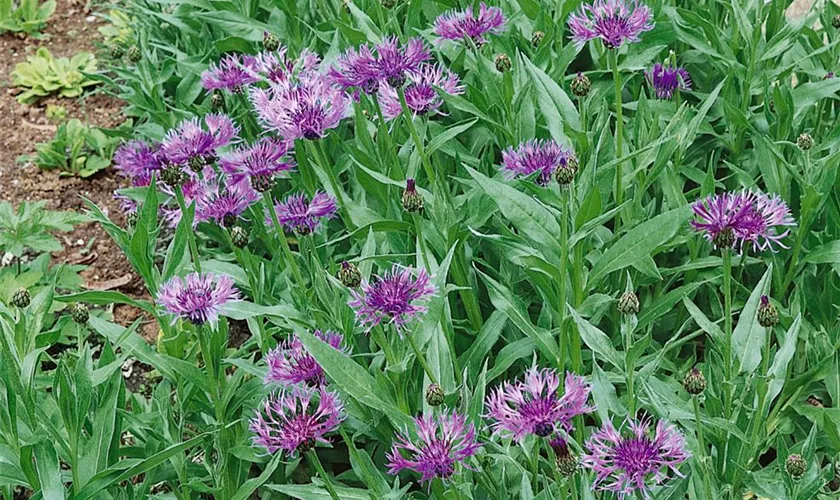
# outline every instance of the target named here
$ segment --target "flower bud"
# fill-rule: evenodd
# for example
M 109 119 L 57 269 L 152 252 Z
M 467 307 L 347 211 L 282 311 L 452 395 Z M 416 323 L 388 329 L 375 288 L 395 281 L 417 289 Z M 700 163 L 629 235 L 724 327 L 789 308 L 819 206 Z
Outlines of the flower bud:
M 807 151 L 813 147 L 813 140 L 811 136 L 807 133 L 804 132 L 798 136 L 796 143 L 799 148 L 803 151 Z
M 262 44 L 264 49 L 271 52 L 278 50 L 280 46 L 280 41 L 274 34 L 267 32 L 264 32 Z
M 173 188 L 180 187 L 186 180 L 186 175 L 178 164 L 168 164 L 163 170 L 161 174 L 161 180 L 167 185 Z
M 386 9 L 391 9 L 396 6 L 399 0 L 381 0 L 381 5 Z
M 425 396 L 426 401 L 430 406 L 435 407 L 439 406 L 444 403 L 445 394 L 443 390 L 439 385 L 433 383 L 428 386 L 426 391 Z
M 546 34 L 542 31 L 535 31 L 532 36 L 531 43 L 534 48 L 538 48 L 541 44 Z
M 245 229 L 240 226 L 233 226 L 230 230 L 230 235 L 232 243 L 236 248 L 243 248 L 247 246 L 249 239 L 249 234 Z
M 579 459 L 569 448 L 566 441 L 564 439 L 557 437 L 550 441 L 550 445 L 555 454 L 555 461 L 559 474 L 564 477 L 569 477 L 574 475 L 579 469 Z
M 797 454 L 790 454 L 785 461 L 785 469 L 792 479 L 798 480 L 802 478 L 807 470 L 807 463 L 801 455 Z
M 422 197 L 416 189 L 415 179 L 411 178 L 406 179 L 406 188 L 402 195 L 402 204 L 405 211 L 413 214 L 422 212 L 424 208 L 424 202 Z
M 126 54 L 127 59 L 132 63 L 138 63 L 142 58 L 142 53 L 140 49 L 137 45 L 132 45 L 128 50 Z
M 839 29 L 840 29 L 840 14 L 836 14 L 832 19 L 832 21 L 831 23 L 834 28 Z
M 706 387 L 706 380 L 702 372 L 698 368 L 694 367 L 685 375 L 683 382 L 684 389 L 691 395 L 699 395 L 703 393 Z
M 760 304 L 757 313 L 757 320 L 760 325 L 766 328 L 770 328 L 778 324 L 779 320 L 779 315 L 775 306 L 771 303 L 766 295 L 761 295 L 760 300 Z
M 206 164 L 206 160 L 202 156 L 194 155 L 189 158 L 188 163 L 189 168 L 194 172 L 198 173 L 201 172 Z
M 361 284 L 362 276 L 356 265 L 347 261 L 343 261 L 339 270 L 336 276 L 339 281 L 345 286 L 349 288 L 356 288 Z
M 87 322 L 89 318 L 89 312 L 88 308 L 85 304 L 81 303 L 77 303 L 72 306 L 70 311 L 73 321 L 79 324 L 83 324 Z
M 134 229 L 136 226 L 139 219 L 139 213 L 135 210 L 127 213 L 125 217 L 126 225 L 126 229 Z
M 502 73 L 509 71 L 512 67 L 512 63 L 509 57 L 505 53 L 500 53 L 495 56 L 495 66 L 497 70 Z
M 110 47 L 110 56 L 114 59 L 120 59 L 124 56 L 125 52 L 124 48 L 121 45 L 117 44 Z
M 716 248 L 723 249 L 731 249 L 735 242 L 735 235 L 732 229 L 728 227 L 726 227 L 717 234 L 713 239 L 713 243 Z
M 570 89 L 573 95 L 580 98 L 586 97 L 589 93 L 591 88 L 591 83 L 588 77 L 579 71 L 573 79 L 570 85 Z
M 622 294 L 618 301 L 617 308 L 619 313 L 626 315 L 634 315 L 638 313 L 640 309 L 640 304 L 637 296 L 634 292 L 630 291 Z
M 18 308 L 25 308 L 29 305 L 31 301 L 31 297 L 29 291 L 25 288 L 19 288 L 14 294 L 11 300 L 11 305 L 12 305 Z
M 225 102 L 223 93 L 219 90 L 214 90 L 210 98 L 210 104 L 213 111 L 220 111 L 224 110 L 225 106 Z
M 578 171 L 578 161 L 576 157 L 571 154 L 568 158 L 561 160 L 560 164 L 555 172 L 555 178 L 559 185 L 565 186 L 571 183 L 574 179 Z

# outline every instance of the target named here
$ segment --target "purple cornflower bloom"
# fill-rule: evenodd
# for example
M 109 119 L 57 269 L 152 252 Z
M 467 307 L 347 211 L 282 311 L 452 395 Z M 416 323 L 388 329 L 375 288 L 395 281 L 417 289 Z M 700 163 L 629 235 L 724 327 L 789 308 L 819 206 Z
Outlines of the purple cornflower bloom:
M 253 56 L 230 54 L 223 57 L 218 63 L 211 64 L 209 68 L 203 72 L 201 76 L 202 86 L 207 90 L 217 90 L 224 89 L 234 93 L 240 93 L 244 87 L 260 80 L 253 75 L 253 68 L 255 61 Z
M 599 37 L 608 48 L 618 49 L 623 43 L 634 43 L 639 42 L 641 33 L 653 29 L 654 25 L 652 12 L 646 5 L 635 0 L 631 4 L 626 0 L 595 0 L 592 4 L 582 5 L 579 11 L 569 16 L 568 25 L 571 32 L 571 38 L 579 49 L 588 41 Z
M 294 386 L 281 389 L 266 398 L 261 408 L 250 422 L 250 430 L 256 434 L 253 439 L 253 444 L 265 448 L 270 455 L 280 451 L 290 458 L 303 454 L 315 447 L 316 443 L 329 444 L 329 440 L 323 437 L 327 434 L 336 431 L 345 417 L 342 403 L 336 394 L 322 387 L 314 388 L 299 386 Z
M 284 385 L 292 385 L 302 383 L 309 386 L 319 386 L 325 384 L 324 371 L 315 359 L 308 353 L 296 334 L 284 341 L 274 349 L 268 352 L 266 356 L 266 362 L 268 370 L 263 382 L 267 385 L 277 383 Z M 342 347 L 343 339 L 342 334 L 329 331 L 323 332 L 316 330 L 314 335 L 334 348 L 343 352 L 348 352 Z
M 384 321 L 394 324 L 399 333 L 403 326 L 417 316 L 425 313 L 427 309 L 423 303 L 436 293 L 436 288 L 431 284 L 429 275 L 422 269 L 415 278 L 411 268 L 404 268 L 395 264 L 390 272 L 386 272 L 381 276 L 376 276 L 374 282 L 363 284 L 361 292 L 351 290 L 353 299 L 347 303 L 356 311 L 356 317 L 359 322 L 367 326 L 368 330 Z
M 318 228 L 324 219 L 328 219 L 334 217 L 337 211 L 336 200 L 331 196 L 323 192 L 317 192 L 310 201 L 303 193 L 289 195 L 284 201 L 275 205 L 275 209 L 279 222 L 287 229 L 302 235 L 310 234 Z M 273 225 L 270 214 L 266 218 L 266 224 Z
M 553 369 L 539 369 L 533 367 L 526 372 L 524 380 L 513 383 L 505 382 L 494 390 L 486 400 L 487 416 L 495 421 L 490 425 L 494 433 L 519 441 L 529 434 L 546 437 L 559 430 L 567 432 L 572 430 L 572 419 L 576 416 L 591 412 L 594 408 L 587 405 L 587 401 L 591 388 L 584 378 L 567 372 L 565 383 L 565 393 L 561 396 L 557 395 L 561 379 Z
M 786 204 L 776 194 L 772 198 L 764 194 L 744 190 L 737 193 L 728 192 L 698 200 L 692 205 L 696 218 L 691 223 L 696 230 L 704 233 L 705 237 L 717 247 L 722 248 L 738 247 L 742 252 L 745 243 L 752 243 L 754 251 L 769 249 L 775 252 L 773 244 L 786 248 L 780 240 L 789 234 L 789 229 L 779 234 L 777 227 L 794 226 L 796 225 Z
M 631 436 L 622 435 L 623 427 L 618 431 L 608 420 L 603 427 L 592 435 L 586 444 L 587 453 L 582 456 L 582 465 L 595 471 L 596 477 L 593 485 L 596 489 L 615 493 L 620 500 L 637 492 L 645 498 L 650 498 L 650 489 L 648 481 L 661 485 L 667 478 L 669 468 L 676 476 L 685 477 L 678 469 L 679 465 L 691 456 L 686 449 L 683 435 L 672 425 L 664 421 L 659 421 L 652 436 L 650 434 L 650 419 L 637 422 L 629 419 L 623 424 L 629 428 Z
M 467 424 L 464 416 L 452 412 L 438 416 L 428 415 L 416 418 L 415 422 L 418 439 L 413 442 L 407 429 L 397 435 L 390 452 L 386 454 L 388 471 L 393 476 L 403 470 L 408 469 L 421 474 L 420 482 L 427 482 L 437 477 L 446 482 L 454 473 L 456 464 L 463 462 L 482 448 L 476 439 L 474 424 Z M 406 452 L 410 456 L 404 457 L 402 452 Z
M 362 45 L 357 50 L 352 48 L 345 52 L 338 60 L 336 65 L 330 69 L 328 74 L 333 81 L 344 89 L 357 88 L 369 94 L 375 92 L 382 82 L 392 86 L 402 86 L 408 76 L 418 72 L 422 63 L 432 58 L 422 39 L 412 38 L 402 47 L 396 37 L 389 37 L 372 49 L 367 45 Z
M 120 146 L 114 153 L 113 162 L 120 175 L 128 179 L 133 187 L 149 186 L 153 172 L 159 172 L 164 166 L 164 161 L 160 153 L 160 143 L 150 144 L 140 140 L 131 140 Z
M 232 183 L 248 183 L 257 191 L 264 192 L 270 189 L 274 185 L 276 176 L 283 172 L 293 170 L 295 165 L 293 160 L 289 158 L 292 148 L 290 142 L 270 137 L 264 137 L 247 147 L 241 147 L 232 152 L 222 156 L 219 162 L 221 169 L 230 176 Z
M 184 278 L 174 277 L 162 286 L 158 292 L 157 299 L 167 312 L 176 316 L 172 321 L 173 325 L 179 317 L 196 325 L 208 323 L 214 326 L 218 320 L 218 314 L 221 307 L 228 302 L 240 300 L 238 291 L 234 288 L 232 278 L 222 275 L 217 278 L 211 273 L 191 273 Z
M 450 95 L 458 95 L 463 94 L 465 90 L 458 76 L 440 65 L 425 64 L 420 67 L 419 72 L 408 74 L 408 84 L 404 90 L 407 107 L 416 115 L 422 115 L 438 109 L 444 103 L 435 88 L 439 88 Z M 397 90 L 387 83 L 382 83 L 379 90 L 380 100 L 384 117 L 390 120 L 399 116 L 402 111 L 402 107 Z
M 659 99 L 671 99 L 673 95 L 676 91 L 690 91 L 692 87 L 692 82 L 689 74 L 684 68 L 656 63 L 650 71 L 645 71 L 645 77 Z
M 195 223 L 213 221 L 226 227 L 232 227 L 240 215 L 246 211 L 248 207 L 259 199 L 258 195 L 247 183 L 236 183 L 229 179 L 223 181 L 214 175 L 202 181 L 196 199 Z
M 539 173 L 535 180 L 539 185 L 547 185 L 556 169 L 561 166 L 566 166 L 569 161 L 576 161 L 574 152 L 561 146 L 553 140 L 535 140 L 531 139 L 520 144 L 516 149 L 509 147 L 502 154 L 502 169 L 509 178 L 520 176 L 527 176 L 539 171 Z
M 300 139 L 315 139 L 323 137 L 328 130 L 337 126 L 348 113 L 349 99 L 341 89 L 333 85 L 331 80 L 321 74 L 308 74 L 298 83 L 273 84 L 268 90 L 255 88 L 251 89 L 250 98 L 259 119 L 265 128 L 276 132 L 289 141 Z
M 489 33 L 498 34 L 505 30 L 506 19 L 501 9 L 497 7 L 488 7 L 483 1 L 479 7 L 479 13 L 476 17 L 471 6 L 462 11 L 449 11 L 439 16 L 434 22 L 433 31 L 441 40 L 449 40 L 458 41 L 470 38 L 476 46 L 481 46 L 488 41 L 484 36 Z
M 195 170 L 200 170 L 203 165 L 215 158 L 215 149 L 228 145 L 238 135 L 238 129 L 228 115 L 220 114 L 209 114 L 204 117 L 205 131 L 198 118 L 183 121 L 177 128 L 169 131 L 164 140 L 161 151 L 169 162 L 179 164 L 188 164 Z

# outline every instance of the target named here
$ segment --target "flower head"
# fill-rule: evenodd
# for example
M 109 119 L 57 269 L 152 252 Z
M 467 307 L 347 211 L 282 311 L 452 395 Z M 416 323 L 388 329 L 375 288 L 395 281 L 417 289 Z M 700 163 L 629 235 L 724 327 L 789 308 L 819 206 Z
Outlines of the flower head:
M 425 313 L 427 309 L 423 303 L 436 293 L 435 287 L 431 284 L 429 275 L 422 269 L 415 278 L 411 269 L 394 265 L 390 272 L 386 272 L 381 276 L 376 276 L 374 282 L 364 284 L 361 293 L 352 289 L 351 293 L 353 298 L 348 304 L 356 310 L 357 321 L 371 328 L 383 322 L 389 322 L 395 325 L 398 330 L 418 315 Z
M 174 277 L 162 286 L 158 292 L 157 299 L 167 312 L 174 315 L 173 324 L 179 317 L 192 323 L 198 325 L 209 323 L 213 326 L 218 321 L 219 311 L 222 306 L 228 302 L 239 300 L 239 295 L 230 277 L 222 275 L 217 278 L 212 273 L 191 273 L 184 278 Z
M 160 151 L 160 144 L 156 143 L 150 144 L 140 140 L 131 140 L 120 146 L 114 153 L 113 162 L 120 175 L 128 179 L 133 187 L 139 187 L 148 186 L 151 181 L 152 173 L 161 171 L 165 163 Z
M 342 403 L 336 394 L 322 387 L 314 388 L 298 386 L 284 388 L 267 397 L 250 424 L 250 430 L 256 434 L 253 439 L 254 445 L 264 447 L 270 455 L 281 451 L 288 457 L 294 457 L 309 451 L 318 443 L 330 444 L 324 436 L 337 430 L 341 422 L 345 419 Z
M 204 117 L 205 130 L 198 118 L 183 121 L 177 128 L 169 131 L 166 136 L 162 146 L 162 151 L 167 161 L 177 164 L 189 164 L 194 170 L 198 170 L 215 158 L 216 149 L 228 145 L 238 135 L 238 129 L 228 115 L 220 114 L 209 114 Z
M 621 500 L 637 492 L 649 499 L 650 483 L 661 484 L 666 480 L 669 470 L 680 477 L 684 477 L 677 467 L 691 456 L 686 449 L 683 435 L 672 425 L 660 420 L 651 436 L 650 420 L 634 421 L 628 419 L 619 431 L 608 420 L 602 428 L 594 433 L 586 444 L 587 453 L 582 457 L 582 464 L 597 473 L 593 485 L 596 489 L 614 492 Z M 625 435 L 624 426 L 630 430 L 629 435 Z
M 268 370 L 263 382 L 267 385 L 277 383 L 284 385 L 292 385 L 301 383 L 311 386 L 319 386 L 325 383 L 324 371 L 315 359 L 308 353 L 297 335 L 283 341 L 278 347 L 266 353 L 266 362 Z M 323 332 L 316 330 L 314 335 L 337 350 L 346 351 L 342 348 L 343 338 L 341 334 L 329 331 Z
M 310 201 L 303 193 L 290 195 L 282 202 L 275 205 L 275 209 L 279 222 L 287 229 L 303 235 L 313 233 L 321 224 L 323 219 L 328 219 L 334 217 L 337 211 L 336 200 L 331 196 L 323 192 L 317 192 Z M 270 214 L 266 218 L 266 224 L 273 224 Z
M 499 7 L 488 7 L 483 1 L 479 7 L 478 16 L 475 15 L 472 7 L 468 7 L 463 11 L 449 11 L 439 16 L 434 23 L 433 31 L 440 39 L 458 41 L 468 38 L 472 39 L 476 46 L 480 46 L 488 41 L 485 36 L 490 33 L 499 34 L 505 30 L 506 19 Z
M 517 442 L 529 434 L 546 437 L 559 430 L 568 432 L 573 428 L 572 419 L 576 416 L 590 412 L 594 409 L 586 404 L 591 388 L 582 377 L 567 372 L 565 384 L 565 392 L 561 397 L 558 393 L 560 381 L 556 371 L 549 369 L 540 370 L 534 367 L 527 371 L 523 380 L 513 383 L 505 382 L 488 396 L 486 404 L 488 417 L 495 421 L 490 425 L 495 434 L 512 437 Z
M 335 67 L 331 68 L 328 74 L 342 88 L 356 88 L 368 93 L 375 92 L 381 83 L 386 83 L 393 86 L 401 86 L 405 81 L 407 76 L 417 72 L 423 62 L 431 59 L 431 55 L 422 40 L 418 38 L 411 38 L 405 45 L 401 45 L 396 37 L 389 37 L 372 49 L 367 45 L 360 46 L 358 50 L 351 48 L 339 58 Z
M 659 99 L 670 99 L 676 91 L 690 91 L 692 87 L 692 82 L 689 74 L 684 68 L 656 63 L 650 71 L 645 71 L 645 77 Z
M 705 199 L 696 201 L 692 206 L 696 217 L 691 223 L 696 230 L 703 232 L 705 237 L 716 246 L 722 248 L 737 247 L 742 250 L 745 243 L 751 243 L 755 251 L 769 249 L 775 251 L 773 244 L 786 248 L 780 241 L 788 234 L 789 230 L 780 233 L 778 227 L 794 226 L 796 225 L 786 204 L 776 194 L 772 198 L 764 194 L 744 190 L 737 193 L 728 192 L 718 195 L 710 196 Z
M 386 453 L 388 472 L 395 475 L 403 470 L 408 469 L 421 474 L 420 482 L 427 482 L 437 477 L 445 481 L 454 474 L 456 464 L 462 463 L 480 449 L 481 445 L 477 442 L 474 425 L 466 423 L 466 418 L 453 412 L 437 416 L 429 415 L 416 418 L 415 422 L 418 438 L 414 442 L 409 436 L 408 430 L 398 433 L 390 452 Z M 409 456 L 404 456 L 403 452 Z
M 436 110 L 442 105 L 443 101 L 437 92 L 436 87 L 450 95 L 459 95 L 465 92 L 458 76 L 439 64 L 423 64 L 416 73 L 408 74 L 408 84 L 404 90 L 407 107 L 416 115 L 423 115 Z M 402 113 L 402 107 L 397 90 L 387 83 L 383 82 L 379 89 L 383 114 L 386 119 L 394 119 Z
M 539 171 L 536 182 L 541 185 L 547 185 L 555 171 L 559 168 L 568 166 L 572 162 L 576 166 L 576 158 L 573 151 L 564 148 L 552 140 L 532 140 L 521 143 L 517 148 L 510 147 L 502 152 L 502 169 L 508 177 L 527 176 Z
M 600 38 L 608 48 L 618 48 L 624 43 L 634 43 L 640 41 L 640 33 L 653 29 L 654 25 L 652 12 L 646 5 L 635 0 L 631 4 L 626 0 L 594 0 L 593 4 L 582 5 L 579 11 L 570 15 L 568 22 L 572 40 L 579 49 L 589 40 Z
M 213 221 L 226 227 L 232 227 L 239 216 L 247 210 L 249 206 L 259 199 L 258 195 L 247 183 L 235 183 L 230 179 L 225 180 L 213 175 L 200 182 L 200 190 L 196 197 L 195 223 Z
M 223 57 L 218 63 L 211 64 L 209 68 L 203 72 L 201 76 L 202 86 L 207 90 L 219 90 L 223 89 L 235 93 L 240 93 L 244 87 L 260 80 L 253 75 L 254 56 L 250 56 L 230 54 Z
M 222 156 L 219 162 L 221 169 L 230 176 L 232 183 L 247 183 L 257 191 L 264 192 L 274 186 L 276 176 L 282 172 L 291 171 L 294 167 L 294 162 L 290 157 L 292 147 L 289 142 L 270 137 L 263 137 L 251 145 L 239 148 L 232 152 Z
M 276 132 L 289 142 L 298 139 L 316 139 L 324 136 L 327 130 L 335 128 L 348 113 L 349 99 L 341 89 L 333 85 L 331 80 L 323 75 L 310 74 L 296 82 L 289 81 L 282 84 L 274 84 L 268 89 L 251 89 L 250 98 L 259 119 L 265 128 Z

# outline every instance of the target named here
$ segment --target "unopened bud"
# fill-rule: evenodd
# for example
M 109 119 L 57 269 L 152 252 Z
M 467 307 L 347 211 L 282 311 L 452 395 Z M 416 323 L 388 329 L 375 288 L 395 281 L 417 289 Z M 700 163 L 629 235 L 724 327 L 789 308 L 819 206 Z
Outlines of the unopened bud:
M 619 299 L 617 306 L 618 312 L 625 315 L 634 315 L 638 313 L 640 309 L 640 304 L 637 296 L 634 292 L 630 291 L 628 292 L 624 292 Z
M 110 56 L 114 59 L 120 59 L 124 56 L 125 52 L 124 48 L 120 45 L 119 44 L 111 46 L 110 51 Z
M 243 227 L 239 226 L 233 226 L 230 230 L 230 235 L 232 243 L 236 248 L 243 248 L 247 246 L 249 239 L 249 234 Z
M 405 211 L 413 214 L 422 212 L 424 208 L 424 202 L 422 197 L 416 189 L 415 179 L 409 177 L 406 181 L 406 188 L 402 195 L 402 204 Z
M 535 31 L 532 36 L 531 43 L 534 48 L 538 48 L 541 44 L 546 34 L 542 31 Z
M 757 320 L 760 325 L 766 328 L 772 327 L 778 324 L 779 320 L 779 315 L 775 306 L 771 303 L 766 295 L 762 295 L 760 298 L 760 304 L 757 313 Z
M 432 383 L 427 388 L 425 395 L 426 401 L 430 406 L 435 407 L 439 406 L 444 403 L 445 394 L 443 390 L 439 385 Z
M 796 143 L 799 148 L 803 151 L 807 151 L 813 147 L 813 140 L 811 136 L 807 133 L 804 132 L 798 136 Z
M 699 395 L 703 393 L 706 387 L 706 380 L 702 372 L 698 368 L 694 367 L 685 375 L 683 382 L 684 389 L 691 395 Z
M 268 32 L 264 32 L 263 39 L 263 48 L 267 51 L 272 52 L 278 50 L 280 46 L 280 40 L 273 34 Z
M 582 73 L 578 72 L 576 76 L 573 79 L 570 85 L 570 89 L 573 95 L 580 98 L 586 97 L 589 93 L 591 88 L 591 83 L 588 77 Z
M 344 260 L 341 264 L 336 276 L 339 281 L 345 286 L 349 288 L 356 288 L 361 284 L 362 276 L 357 266 L 350 262 Z
M 504 73 L 510 70 L 512 66 L 512 63 L 509 57 L 505 53 L 500 53 L 495 56 L 495 66 L 498 72 Z
M 85 304 L 81 303 L 75 303 L 71 308 L 71 314 L 73 321 L 79 324 L 83 324 L 87 322 L 89 318 L 89 312 L 88 308 Z
M 555 178 L 560 186 L 564 186 L 570 184 L 574 179 L 578 171 L 578 160 L 574 155 L 570 155 L 568 158 L 562 159 L 555 172 Z
M 549 444 L 554 452 L 557 469 L 561 476 L 566 477 L 573 476 L 579 469 L 579 459 L 569 448 L 567 442 L 563 439 L 558 437 L 551 440 Z
M 210 98 L 210 103 L 212 110 L 217 111 L 224 110 L 225 106 L 225 102 L 223 93 L 219 90 L 214 90 Z
M 136 45 L 132 45 L 128 50 L 126 54 L 127 58 L 131 63 L 135 63 L 139 62 L 142 58 L 142 52 L 140 48 Z
M 797 454 L 792 454 L 787 457 L 785 464 L 785 469 L 792 479 L 797 480 L 802 478 L 807 470 L 807 463 L 801 455 Z
M 29 291 L 24 288 L 19 288 L 14 294 L 11 300 L 11 305 L 12 305 L 18 308 L 25 308 L 29 305 L 31 301 L 31 297 Z

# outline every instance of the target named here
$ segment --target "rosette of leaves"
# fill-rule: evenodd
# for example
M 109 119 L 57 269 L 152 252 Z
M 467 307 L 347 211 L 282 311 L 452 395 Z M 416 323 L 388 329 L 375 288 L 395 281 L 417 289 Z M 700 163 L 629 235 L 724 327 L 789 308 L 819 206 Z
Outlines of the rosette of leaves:
M 58 239 L 51 235 L 52 231 L 68 232 L 72 230 L 74 225 L 84 222 L 88 219 L 81 214 L 65 211 L 55 211 L 47 210 L 45 200 L 36 202 L 22 202 L 16 210 L 9 202 L 0 202 L 0 254 L 9 253 L 16 257 L 21 257 L 27 250 L 37 253 L 59 251 L 63 248 Z
M 0 33 L 5 31 L 20 32 L 30 35 L 39 31 L 53 14 L 56 8 L 56 4 L 55 0 L 49 0 L 42 2 L 39 0 L 0 0 Z
M 82 94 L 85 88 L 100 83 L 86 75 L 96 71 L 97 65 L 95 57 L 89 52 L 79 52 L 71 58 L 61 57 L 56 59 L 46 47 L 40 47 L 34 56 L 29 56 L 26 62 L 18 63 L 12 73 L 13 85 L 25 89 L 17 98 L 18 102 L 27 104 L 47 95 L 57 94 L 63 97 L 76 97 Z
M 110 166 L 112 156 L 119 139 L 109 137 L 98 128 L 89 126 L 76 119 L 72 119 L 59 126 L 53 139 L 48 142 L 37 144 L 36 148 L 35 163 L 42 169 L 60 169 L 60 175 L 75 176 L 86 178 Z

